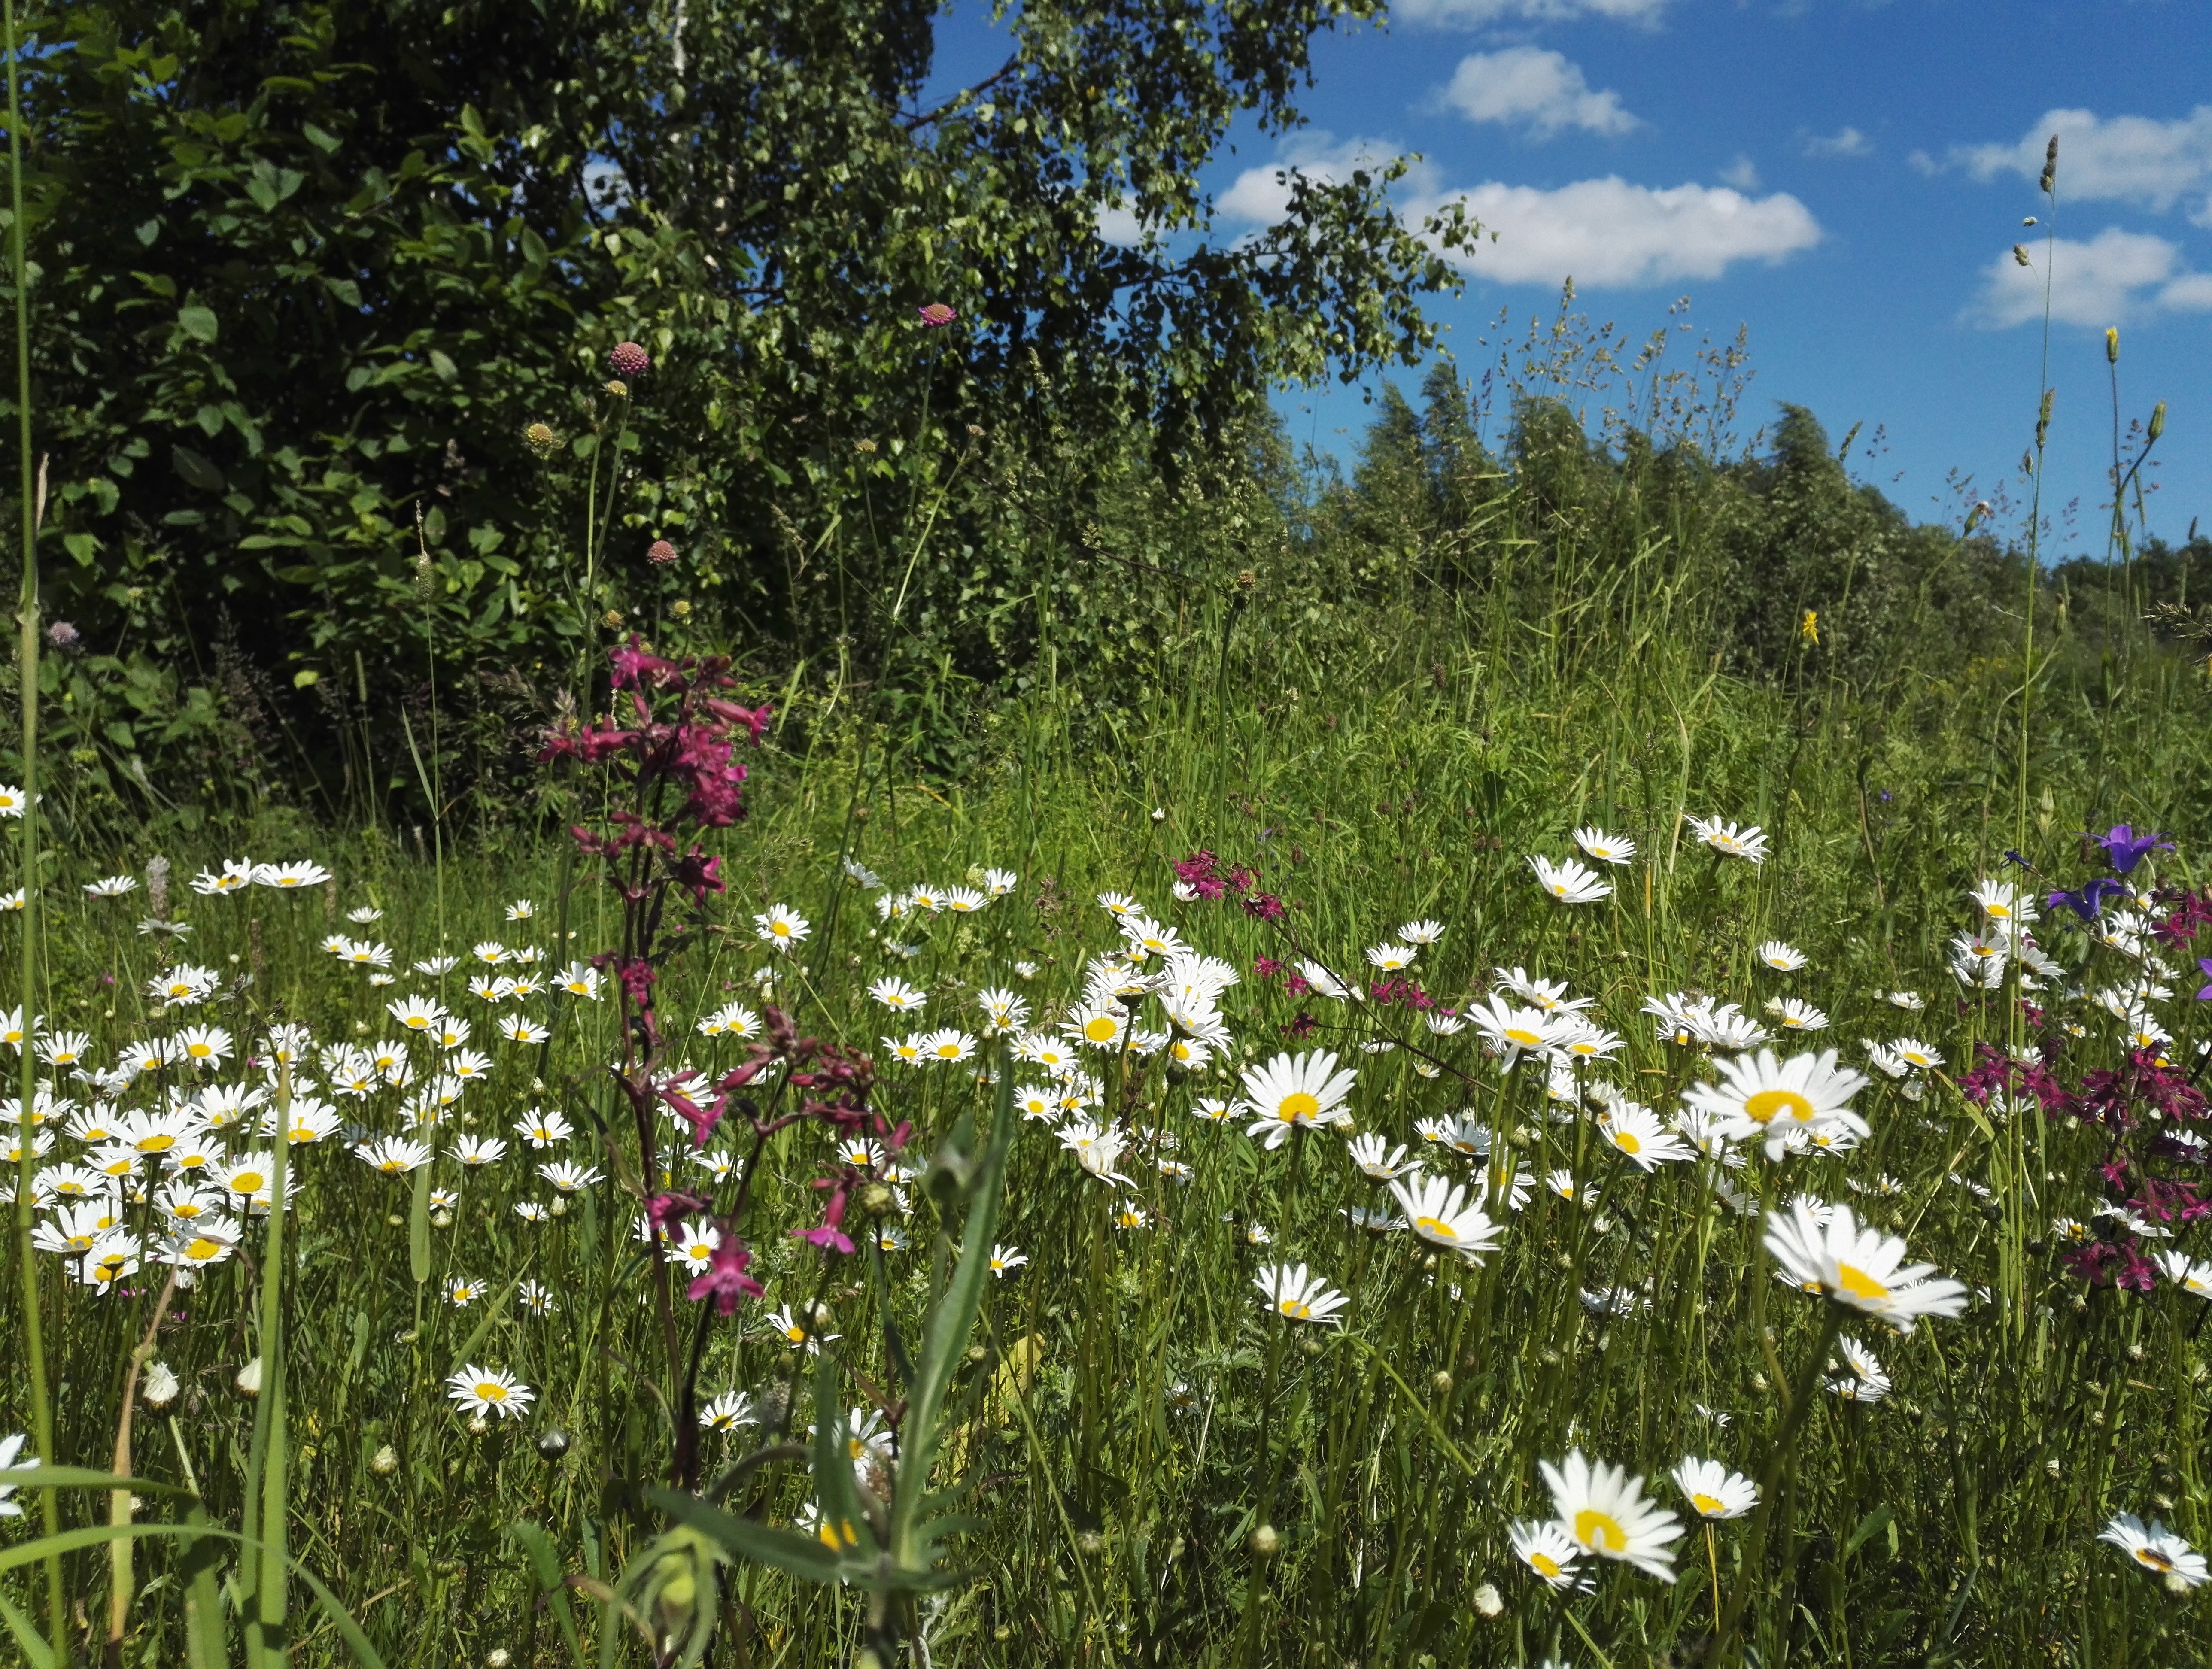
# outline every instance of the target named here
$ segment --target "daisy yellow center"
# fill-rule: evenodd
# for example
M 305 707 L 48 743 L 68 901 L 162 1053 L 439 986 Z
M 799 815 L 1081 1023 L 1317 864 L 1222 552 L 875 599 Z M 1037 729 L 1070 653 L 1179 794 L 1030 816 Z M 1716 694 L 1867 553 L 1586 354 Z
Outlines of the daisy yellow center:
M 803 1342 L 806 1336 L 804 1329 L 795 1326 L 786 1326 L 783 1331 L 787 1339 L 793 1344 Z
M 1316 1097 L 1304 1091 L 1296 1091 L 1282 1098 L 1278 1107 L 1278 1117 L 1284 1123 L 1296 1123 L 1314 1119 L 1320 1112 L 1320 1104 Z
M 778 921 L 771 925 L 771 931 L 776 937 L 788 937 L 792 929 L 787 923 Z
M 1459 1237 L 1451 1225 L 1435 1217 L 1420 1216 L 1414 1218 L 1414 1227 L 1419 1232 L 1432 1238 L 1453 1242 Z
M 957 1058 L 960 1052 L 959 1045 L 947 1042 L 939 1044 L 936 1052 L 940 1058 L 948 1059 Z
M 1584 1508 L 1575 1515 L 1574 1524 L 1577 1538 L 1584 1545 L 1601 1553 L 1619 1553 L 1626 1548 L 1627 1537 L 1621 1525 L 1613 1517 L 1595 1508 Z
M 1632 1155 L 1640 1153 L 1642 1144 L 1638 1138 L 1632 1132 L 1624 1130 L 1613 1132 L 1613 1138 L 1616 1146 L 1625 1152 Z
M 494 1403 L 503 1402 L 509 1394 L 506 1387 L 493 1381 L 479 1381 L 476 1387 L 477 1395 L 483 1400 Z
M 1565 883 L 1562 882 L 1554 882 L 1551 889 L 1555 895 L 1563 896 L 1567 889 Z
M 1557 1580 L 1562 1574 L 1562 1568 L 1558 1562 L 1546 1553 L 1540 1551 L 1532 1551 L 1527 1556 L 1531 1566 L 1547 1579 Z
M 1092 1017 L 1085 1023 L 1084 1033 L 1086 1040 L 1095 1043 L 1111 1041 L 1115 1034 L 1115 1023 L 1111 1019 L 1103 1016 Z
M 2172 1562 L 2157 1550 L 2146 1546 L 2134 1550 L 2135 1556 L 2140 1563 L 2151 1569 L 2163 1572 L 2172 1569 Z
M 1999 919 L 2009 919 L 2013 913 L 2011 908 L 2005 904 L 1993 902 L 1986 906 L 1987 912 L 1990 916 Z
M 1891 1290 L 1867 1273 L 1849 1264 L 1838 1263 L 1835 1284 L 1844 1293 L 1863 1301 L 1877 1302 L 1887 1297 Z
M 247 1171 L 237 1174 L 230 1180 L 229 1185 L 233 1191 L 243 1193 L 257 1193 L 266 1186 L 266 1180 L 261 1173 Z
M 1175 1059 L 1180 1061 L 1188 1061 L 1193 1053 L 1189 1046 L 1185 1041 L 1177 1040 L 1171 1045 L 1170 1053 Z
M 1312 1311 L 1310 1305 L 1296 1298 L 1285 1298 L 1279 1302 L 1279 1312 L 1287 1317 L 1297 1319 L 1311 1319 Z
M 149 1136 L 141 1140 L 137 1145 L 139 1151 L 149 1153 L 165 1151 L 175 1144 L 175 1136 L 163 1133 Z
M 1715 1496 L 1700 1492 L 1692 1492 L 1691 1497 L 1694 1507 L 1701 1515 L 1708 1517 L 1717 1516 L 1725 1512 L 1726 1508 L 1725 1503 Z
M 1810 1100 L 1796 1091 L 1784 1089 L 1771 1089 L 1756 1092 L 1747 1099 L 1744 1111 L 1755 1122 L 1764 1126 L 1785 1114 L 1791 1120 L 1804 1121 L 1813 1118 L 1815 1110 Z
M 1523 1047 L 1534 1047 L 1540 1045 L 1543 1040 L 1540 1033 L 1526 1029 L 1508 1029 L 1504 1034 L 1509 1041 Z

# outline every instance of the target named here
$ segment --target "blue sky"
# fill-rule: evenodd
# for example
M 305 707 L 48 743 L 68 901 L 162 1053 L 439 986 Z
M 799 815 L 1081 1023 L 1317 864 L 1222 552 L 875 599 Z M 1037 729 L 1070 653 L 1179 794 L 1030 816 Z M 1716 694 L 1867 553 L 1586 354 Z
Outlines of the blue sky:
M 1722 340 L 1747 327 L 1753 370 L 1743 426 L 1769 422 L 1779 401 L 1810 406 L 1836 440 L 1863 422 L 1851 468 L 1919 519 L 1954 515 L 1954 470 L 1985 495 L 2015 471 L 2035 422 L 2046 237 L 2056 229 L 2050 384 L 2057 391 L 2045 501 L 2059 547 L 2102 551 L 2112 416 L 2103 331 L 2120 327 L 2123 417 L 2169 404 L 2149 512 L 2152 530 L 2178 540 L 2197 513 L 2212 530 L 2212 7 L 2197 0 L 2067 0 L 2062 3 L 1967 3 L 1966 0 L 1399 0 L 1387 29 L 1348 28 L 1318 40 L 1308 129 L 1282 144 L 1246 137 L 1208 170 L 1221 236 L 1261 223 L 1280 196 L 1278 168 L 1340 169 L 1359 159 L 1419 150 L 1425 160 L 1399 188 L 1409 216 L 1456 198 L 1497 234 L 1468 270 L 1464 296 L 1431 306 L 1463 367 L 1495 362 L 1495 316 L 1549 313 L 1571 274 L 1583 309 L 1638 339 L 1668 322 L 1668 306 L 1686 294 L 1696 331 Z M 1294 435 L 1343 452 L 1371 415 L 1357 388 L 1284 391 Z M 940 78 L 1000 61 L 980 12 L 963 3 L 941 33 Z M 2056 223 L 2036 190 L 2045 138 L 2062 133 Z M 2014 266 L 2014 242 L 2026 241 L 2034 267 Z M 1412 393 L 1419 371 L 1394 373 Z

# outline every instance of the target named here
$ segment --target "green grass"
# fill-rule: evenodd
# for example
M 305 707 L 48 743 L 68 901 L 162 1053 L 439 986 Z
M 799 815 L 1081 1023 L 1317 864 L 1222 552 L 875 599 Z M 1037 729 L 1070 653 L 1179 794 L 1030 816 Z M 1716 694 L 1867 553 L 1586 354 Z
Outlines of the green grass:
M 678 1054 L 703 1069 L 744 1059 L 743 1045 L 691 1033 L 763 970 L 800 1030 L 884 1055 L 878 1038 L 935 1024 L 977 1029 L 977 989 L 1012 984 L 1042 1012 L 1079 986 L 1085 957 L 1117 942 L 1095 895 L 1129 890 L 1244 981 L 1228 992 L 1229 1066 L 1178 1080 L 1132 1062 L 1097 1067 L 1134 1134 L 1125 1191 L 1085 1175 L 1044 1125 L 1024 1121 L 1011 1151 L 995 1234 L 1028 1264 L 991 1283 L 941 1423 L 938 1484 L 958 1483 L 950 1585 L 891 1609 L 939 1665 L 1686 1662 L 1741 1581 L 1741 1646 L 1763 1664 L 2171 1663 L 2212 1632 L 2202 1589 L 2185 1599 L 2094 1538 L 2121 1510 L 2207 1539 L 2203 1301 L 2093 1288 L 2067 1271 L 2051 1222 L 2093 1219 L 2105 1148 L 2074 1120 L 1972 1112 L 1932 1074 L 1917 1102 L 1885 1076 L 1853 1104 L 1872 1127 L 1844 1155 L 1769 1163 L 1753 1150 L 1735 1185 L 1776 1205 L 1802 1192 L 1846 1203 L 1985 1297 L 1908 1338 L 1853 1318 L 1895 1383 L 1887 1399 L 1856 1405 L 1815 1389 L 1784 1455 L 1784 1386 L 1814 1384 L 1834 1330 L 1824 1303 L 1777 1284 L 1743 1217 L 1724 1207 L 1706 1164 L 1664 1165 L 1648 1179 L 1611 1154 L 1592 1120 L 1546 1117 L 1539 1077 L 1499 1072 L 1468 1034 L 1436 1037 L 1409 1011 L 1294 997 L 1252 968 L 1310 955 L 1347 974 L 1401 921 L 1447 925 L 1414 976 L 1441 1002 L 1474 997 L 1516 965 L 1568 982 L 1627 1041 L 1593 1073 L 1669 1115 L 1711 1061 L 1659 1041 L 1645 997 L 1695 990 L 1743 1004 L 1805 997 L 1829 1012 L 1815 1047 L 1915 1033 L 1955 1074 L 1977 1045 L 2018 1042 L 2003 992 L 1961 998 L 1942 947 L 2016 841 L 2016 680 L 1998 644 L 1877 708 L 1816 679 L 1792 691 L 1717 675 L 1682 638 L 1601 626 L 1525 652 L 1440 608 L 1398 616 L 1363 658 L 1309 659 L 1292 622 L 1254 608 L 1164 658 L 1152 693 L 1119 713 L 1045 683 L 990 719 L 982 765 L 957 781 L 921 779 L 803 704 L 757 762 L 752 821 L 726 834 L 730 890 L 664 969 L 659 1004 Z M 339 1594 L 390 1662 L 571 1661 L 566 1617 L 588 1660 L 605 1615 L 592 1599 L 665 1527 L 644 1492 L 668 1474 L 662 1339 L 631 1199 L 635 1137 L 600 1066 L 613 1054 L 615 1004 L 528 1002 L 564 1018 L 550 1053 L 504 1042 L 462 970 L 440 982 L 405 971 L 437 948 L 434 877 L 386 838 L 332 835 L 333 888 L 201 899 L 180 884 L 172 910 L 195 928 L 181 944 L 134 932 L 145 893 L 114 902 L 78 889 L 109 866 L 143 871 L 145 854 L 64 853 L 46 893 L 48 1024 L 89 1033 L 105 1065 L 129 1041 L 222 1024 L 243 1049 L 281 1015 L 322 1042 L 381 1042 L 405 993 L 438 995 L 472 1026 L 491 1067 L 434 1129 L 507 1138 L 501 1162 L 376 1175 L 335 1137 L 296 1149 L 283 1258 L 283 1420 L 232 1387 L 279 1312 L 264 1304 L 265 1226 L 210 1271 L 158 1330 L 155 1354 L 184 1387 L 137 1419 L 134 1467 L 152 1482 L 195 1487 L 216 1525 L 240 1525 L 258 1442 L 288 1467 L 289 1551 Z M 824 1389 L 842 1409 L 897 1408 L 963 1197 L 914 1185 L 898 1217 L 911 1249 L 825 1261 L 788 1234 L 818 1221 L 829 1141 L 792 1126 L 767 1141 L 744 1229 L 768 1286 L 706 1331 L 702 1394 L 727 1387 L 786 1410 L 803 1444 Z M 2148 650 L 2098 692 L 2045 683 L 2033 717 L 2027 855 L 2052 885 L 2088 874 L 2078 832 L 2118 819 L 2173 831 L 2161 884 L 2192 883 L 2208 830 L 2202 679 Z M 1596 1190 L 1594 1210 L 1539 1184 L 1480 1267 L 1409 1237 L 1363 1234 L 1342 1214 L 1388 1203 L 1347 1164 L 1341 1132 L 1273 1150 L 1192 1114 L 1282 1050 L 1332 1047 L 1357 1068 L 1357 1127 L 1407 1142 L 1433 1172 L 1475 1174 L 1413 1133 L 1467 1108 L 1540 1177 L 1555 1166 Z M 1574 1447 L 1643 1474 L 1662 1505 L 1680 1508 L 1668 1472 L 1686 1454 L 1759 1475 L 1774 1460 L 1771 1518 L 1678 1545 L 1674 1586 L 1602 1563 L 1589 1595 L 1558 1595 L 1512 1557 L 1508 1521 L 1549 1514 L 1537 1469 Z M 95 1294 L 42 1252 L 38 1265 L 56 1395 L 56 1460 L 104 1468 L 112 1451 L 125 1360 L 151 1320 L 158 1267 Z M 583 871 L 558 940 L 558 849 L 484 848 L 450 836 L 443 907 L 456 953 L 483 940 L 533 944 L 555 965 L 612 944 L 617 917 Z M 821 1586 L 752 1558 L 723 1565 L 714 1662 L 842 1662 L 860 1648 L 870 1607 L 860 1587 Z M 1018 871 L 1019 889 L 978 913 L 901 927 L 917 954 L 888 955 L 871 901 L 840 874 L 850 855 L 895 887 L 957 883 L 982 865 Z M 989 1092 L 967 1069 L 885 1066 L 879 1102 L 927 1156 L 960 1119 L 989 1120 Z M 1536 891 L 1524 854 L 1570 855 L 1569 831 L 1591 821 L 1642 845 L 1601 904 L 1555 907 Z M 186 1569 L 160 1541 L 133 1568 L 123 1660 L 182 1660 Z M 560 1107 L 575 1127 L 565 1156 L 611 1177 L 526 1224 L 513 1207 L 553 1198 L 508 1127 L 531 1106 Z M 1173 903 L 1169 865 L 1195 847 L 1257 871 L 1289 907 L 1278 924 L 1233 901 Z M 1340 1331 L 1296 1327 L 1262 1309 L 1252 1284 L 1264 1264 L 1300 1261 L 1350 1297 Z M 474 1433 L 443 1393 L 465 1361 L 517 1375 L 538 1393 L 520 1418 Z M 804 1463 L 772 1460 L 741 1484 L 732 1508 L 788 1525 L 815 1496 Z M 762 1322 L 770 1307 L 825 1303 L 838 1338 L 823 1380 Z M 219 970 L 222 996 L 167 1015 L 142 994 L 171 952 Z M 2124 1059 L 2117 1023 L 2086 998 L 2049 1001 L 2086 1029 L 2061 1076 Z M 1718 813 L 1771 836 L 1757 867 L 1696 846 L 1684 819 Z M 393 946 L 398 983 L 376 991 L 317 943 L 333 931 Z M 752 913 L 787 902 L 817 924 L 801 954 L 779 959 L 756 942 Z M 96 1550 L 70 1556 L 97 1654 L 111 1566 Z M 2158 1007 L 2185 1064 L 2206 1033 L 2178 973 Z M 2101 986 L 2127 976 L 2118 953 L 2055 932 L 2050 948 Z M 591 1581 L 538 1605 L 519 1522 L 541 1526 L 550 1571 Z M 295 1660 L 341 1660 L 348 1648 L 295 1594 Z M 928 993 L 920 1023 L 872 1002 L 866 985 L 897 972 Z M 379 1135 L 401 1128 L 400 1091 L 334 1103 Z M 706 1439 L 708 1475 L 773 1435 L 753 1426 Z M 1753 956 L 1780 937 L 1804 950 L 1807 970 L 1766 971 Z M 624 1588 L 682 1635 L 677 1589 Z M 27 1423 L 22 1375 L 0 1381 L 0 1420 Z M 560 1313 L 536 1319 L 515 1302 L 525 1280 L 543 1283 Z M 0 1577 L 26 1616 L 41 1614 L 26 1567 Z M 1580 1294 L 1633 1290 L 1631 1314 L 1601 1316 Z M 626 1626 L 607 1622 L 617 1661 L 644 1661 Z M 1915 987 L 1929 998 L 1912 1017 L 1878 993 Z M 1140 1205 L 1140 1229 L 1109 1227 L 1115 1202 Z M 714 1143 L 743 1158 L 751 1138 L 725 1125 Z M 479 1281 L 484 1296 L 455 1308 L 449 1280 Z M 142 1077 L 123 1098 L 143 1107 L 166 1085 Z

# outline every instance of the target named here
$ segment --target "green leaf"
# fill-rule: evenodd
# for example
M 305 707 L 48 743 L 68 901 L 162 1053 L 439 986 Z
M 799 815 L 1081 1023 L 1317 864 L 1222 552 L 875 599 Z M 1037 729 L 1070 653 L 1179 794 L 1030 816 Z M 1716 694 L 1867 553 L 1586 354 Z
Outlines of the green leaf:
M 219 493 L 227 490 L 227 482 L 222 471 L 202 453 L 180 445 L 173 445 L 172 448 L 173 463 L 177 472 L 188 484 L 204 490 Z
M 1862 1518 L 1847 1539 L 1844 1551 L 1844 1558 L 1848 1559 L 1871 1538 L 1889 1526 L 1894 1516 L 1892 1508 L 1884 1503 L 1870 1510 Z
M 56 1660 L 52 1650 L 31 1621 L 3 1593 L 0 1593 L 0 1617 L 33 1669 L 53 1669 Z
M 425 1163 L 414 1172 L 409 1229 L 410 1269 L 412 1280 L 418 1287 L 427 1282 L 430 1276 L 429 1201 L 433 1167 Z
M 449 383 L 454 381 L 459 376 L 458 367 L 453 359 L 441 350 L 433 348 L 428 356 L 431 367 L 440 379 Z
M 178 1486 L 160 1484 L 146 1479 L 120 1476 L 95 1468 L 42 1466 L 0 1470 L 0 1485 L 15 1485 L 33 1488 L 91 1488 L 103 1490 L 128 1490 L 143 1495 L 187 1496 L 190 1492 Z
M 558 1557 L 544 1529 L 532 1521 L 522 1520 L 508 1526 L 508 1533 L 523 1546 L 539 1592 L 550 1605 L 572 1659 L 580 1664 L 584 1661 L 584 1653 Z
M 216 314 L 210 309 L 200 304 L 189 304 L 179 309 L 177 319 L 179 328 L 190 337 L 203 343 L 212 344 L 217 340 L 219 324 Z
M 312 143 L 326 154 L 334 153 L 340 148 L 342 142 L 338 137 L 311 122 L 302 124 L 301 134 Z
M 695 1496 L 657 1487 L 648 1492 L 650 1500 L 671 1518 L 704 1534 L 737 1557 L 810 1581 L 828 1585 L 838 1580 L 842 1562 L 818 1539 L 740 1518 Z

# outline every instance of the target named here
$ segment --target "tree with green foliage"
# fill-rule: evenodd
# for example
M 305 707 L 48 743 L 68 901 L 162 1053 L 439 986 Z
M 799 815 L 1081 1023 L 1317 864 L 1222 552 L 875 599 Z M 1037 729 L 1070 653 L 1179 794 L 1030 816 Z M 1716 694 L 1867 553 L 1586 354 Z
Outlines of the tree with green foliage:
M 979 607 L 1050 586 L 1095 484 L 1117 461 L 1173 472 L 1228 434 L 1272 386 L 1417 357 L 1431 339 L 1419 302 L 1456 282 L 1443 252 L 1470 233 L 1456 217 L 1409 230 L 1385 197 L 1401 165 L 1289 178 L 1281 223 L 1243 238 L 1220 234 L 1198 173 L 1235 131 L 1270 138 L 1296 128 L 1316 33 L 1378 18 L 1382 0 L 1179 0 L 1001 7 L 1006 59 L 970 87 L 932 93 L 939 6 L 912 0 L 680 0 L 669 3 L 65 0 L 33 24 L 27 78 L 40 446 L 52 456 L 57 605 L 84 634 L 75 678 L 82 766 L 122 792 L 143 760 L 195 730 L 190 684 L 252 716 L 262 743 L 333 784 L 341 752 L 364 804 L 405 771 L 392 714 L 428 701 L 431 664 L 477 683 L 509 732 L 609 620 L 668 631 L 679 598 L 701 634 L 738 641 L 780 671 L 835 646 L 870 674 L 906 649 L 994 676 L 1002 648 L 962 629 Z M 1053 537 L 997 519 L 989 484 L 1025 467 L 1053 478 Z M 628 338 L 655 361 L 623 398 L 602 391 L 606 351 Z M 533 422 L 561 442 L 546 461 L 524 441 Z

